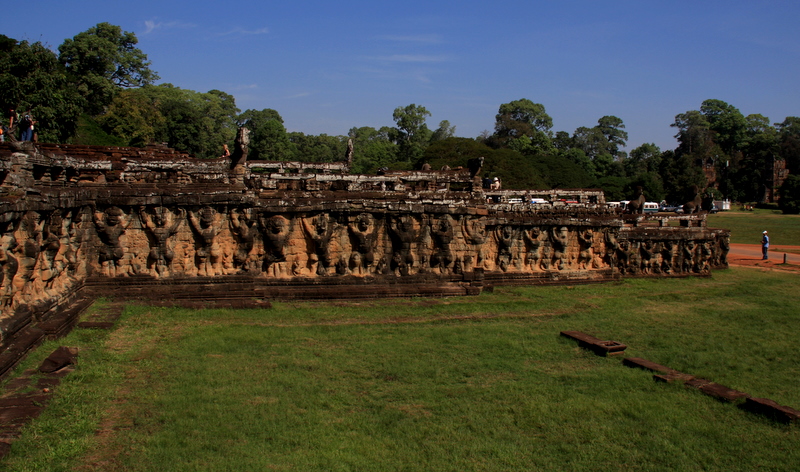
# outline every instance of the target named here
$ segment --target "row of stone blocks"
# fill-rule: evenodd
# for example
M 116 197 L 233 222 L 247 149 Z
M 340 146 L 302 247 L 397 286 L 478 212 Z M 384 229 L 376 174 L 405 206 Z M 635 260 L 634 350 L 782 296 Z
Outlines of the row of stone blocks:
M 63 377 L 74 370 L 78 353 L 76 348 L 60 347 L 53 352 L 40 365 L 38 369 L 29 369 L 16 378 L 7 383 L 0 399 L 0 459 L 10 451 L 11 443 L 20 436 L 22 428 L 33 419 L 39 416 L 46 407 L 55 388 Z
M 46 338 L 55 339 L 61 337 L 71 330 L 81 313 L 92 304 L 94 299 L 78 295 L 77 291 L 63 303 L 46 308 L 32 309 L 24 307 L 13 316 L 5 319 L 3 329 L 4 337 L 0 343 L 0 378 L 6 375 L 29 352 L 38 346 Z
M 53 392 L 62 378 L 74 370 L 78 355 L 77 348 L 59 347 L 40 364 L 39 369 L 29 369 L 16 378 L 7 383 L 0 397 L 0 459 L 10 451 L 11 443 L 20 436 L 22 428 L 33 419 L 39 416 L 46 407 Z M 52 326 L 60 325 L 58 331 L 47 333 L 39 328 L 43 338 L 47 334 L 58 337 L 74 326 L 79 315 L 93 303 L 91 299 L 82 298 L 77 300 L 46 323 Z M 77 328 L 92 329 L 110 329 L 122 313 L 123 304 L 113 303 L 93 313 L 88 319 L 77 324 Z
M 738 391 L 703 378 L 699 378 L 641 358 L 631 357 L 622 360 L 624 366 L 640 368 L 654 372 L 654 380 L 665 382 L 681 382 L 688 387 L 695 388 L 705 394 L 726 402 L 736 404 L 744 410 L 761 415 L 782 423 L 790 424 L 797 423 L 800 419 L 800 412 L 790 407 L 781 405 L 770 399 L 754 397 L 744 392 Z M 577 331 L 562 331 L 561 335 L 577 341 L 581 347 L 591 350 L 599 355 L 622 355 L 627 346 L 616 341 L 602 340 L 593 336 Z

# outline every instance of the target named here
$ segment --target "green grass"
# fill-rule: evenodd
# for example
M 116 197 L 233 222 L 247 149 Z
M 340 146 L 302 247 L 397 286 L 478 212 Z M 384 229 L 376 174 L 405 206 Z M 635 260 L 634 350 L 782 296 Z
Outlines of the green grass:
M 128 306 L 114 332 L 78 331 L 37 351 L 22 367 L 34 366 L 58 344 L 82 347 L 78 369 L 62 382 L 46 412 L 27 428 L 0 468 L 11 471 L 110 470 L 152 471 L 287 470 L 514 470 L 790 470 L 800 463 L 800 427 L 777 424 L 679 385 L 656 383 L 648 372 L 623 367 L 619 358 L 596 357 L 557 333 L 572 329 L 628 344 L 627 356 L 639 356 L 800 410 L 797 290 L 800 275 L 731 269 L 706 278 L 627 281 L 602 285 L 504 288 L 472 298 L 393 300 L 352 303 L 279 303 L 271 310 L 189 310 Z
M 757 209 L 753 211 L 727 211 L 708 216 L 707 222 L 709 227 L 731 229 L 731 243 L 752 244 L 760 244 L 762 231 L 766 230 L 769 232 L 771 245 L 800 245 L 800 215 L 785 215 L 778 210 Z

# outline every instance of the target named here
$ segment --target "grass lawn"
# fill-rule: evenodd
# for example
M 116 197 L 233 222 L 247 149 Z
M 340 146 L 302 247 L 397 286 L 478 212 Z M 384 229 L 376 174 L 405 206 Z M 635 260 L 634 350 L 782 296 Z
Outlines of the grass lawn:
M 472 298 L 390 300 L 338 303 L 277 303 L 272 310 L 188 310 L 129 305 L 113 332 L 76 330 L 63 340 L 49 343 L 27 359 L 22 368 L 35 366 L 59 344 L 81 347 L 78 368 L 58 386 L 49 408 L 25 430 L 0 467 L 8 471 L 259 471 L 264 470 L 343 471 L 694 470 L 792 470 L 800 463 L 800 425 L 781 425 L 677 384 L 656 383 L 649 372 L 622 366 L 620 358 L 599 358 L 559 335 L 561 330 L 575 330 L 628 344 L 628 353 L 800 410 L 800 322 L 797 299 L 798 275 L 731 268 L 706 278 L 632 280 L 600 285 L 504 288 Z
M 766 230 L 769 232 L 771 245 L 800 245 L 800 215 L 785 215 L 778 210 L 757 209 L 753 211 L 727 211 L 708 216 L 707 222 L 709 227 L 720 228 L 726 228 L 731 230 L 731 242 L 745 244 L 760 244 L 762 231 Z

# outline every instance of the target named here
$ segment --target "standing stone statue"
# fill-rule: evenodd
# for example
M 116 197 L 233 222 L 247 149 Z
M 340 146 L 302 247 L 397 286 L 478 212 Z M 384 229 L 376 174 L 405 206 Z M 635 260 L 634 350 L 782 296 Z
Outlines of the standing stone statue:
M 393 254 L 391 264 L 391 270 L 400 275 L 409 275 L 411 269 L 415 263 L 412 247 L 417 238 L 414 219 L 410 214 L 397 217 L 392 217 L 390 221 L 390 232 Z
M 644 206 L 646 199 L 641 186 L 637 186 L 635 190 L 634 194 L 630 200 L 627 205 L 627 209 L 628 213 L 637 214 L 642 214 L 644 210 Z
M 483 217 L 474 218 L 466 217 L 463 222 L 462 227 L 462 231 L 468 244 L 472 245 L 472 251 L 475 255 L 475 267 L 482 268 L 485 262 L 485 244 L 489 236 L 486 229 L 485 218 Z M 472 263 L 473 259 L 471 254 L 467 254 L 464 258 L 464 270 L 468 271 L 472 269 Z
M 232 231 L 237 242 L 236 252 L 234 256 L 234 265 L 239 271 L 246 272 L 251 272 L 257 270 L 252 260 L 251 255 L 254 245 L 255 235 L 257 231 L 255 218 L 251 218 L 251 209 L 245 209 L 241 210 L 231 209 L 229 215 L 229 224 Z
M 120 238 L 131 224 L 132 220 L 127 221 L 124 212 L 118 207 L 111 207 L 102 212 L 94 212 L 94 223 L 98 236 L 103 244 L 99 250 L 99 259 L 103 275 L 111 277 L 128 275 L 128 269 L 122 262 L 125 252 L 120 240 Z
M 567 251 L 569 239 L 569 229 L 565 226 L 560 226 L 551 228 L 550 236 L 553 249 L 553 265 L 559 270 L 565 270 L 567 267 Z
M 325 212 L 312 218 L 310 223 L 308 218 L 302 218 L 303 227 L 311 240 L 314 244 L 314 252 L 310 255 L 309 262 L 317 264 L 316 270 L 316 274 L 321 276 L 328 275 L 330 267 L 332 266 L 332 259 L 330 249 L 330 242 L 334 229 L 333 223 Z
M 230 165 L 231 169 L 242 169 L 247 159 L 249 151 L 249 144 L 250 140 L 249 135 L 249 130 L 245 127 L 240 127 L 237 131 L 237 135 L 235 140 L 234 151 L 230 154 L 231 163 Z
M 502 271 L 507 271 L 510 267 L 515 257 L 514 253 L 514 249 L 518 235 L 517 230 L 510 225 L 503 225 L 496 229 L 496 236 L 498 249 L 497 256 L 497 263 Z
M 14 280 L 15 290 L 27 297 L 33 288 L 32 283 L 37 279 L 35 271 L 37 261 L 41 252 L 42 240 L 42 234 L 45 223 L 38 212 L 34 211 L 27 211 L 21 219 L 16 240 L 23 243 L 17 246 L 17 260 L 19 264 L 18 271 Z
M 687 241 L 683 241 L 681 248 L 681 267 L 683 271 L 688 274 L 693 272 L 695 269 L 695 250 L 697 247 L 696 243 L 691 239 Z
M 170 210 L 165 207 L 161 206 L 154 209 L 154 216 L 152 216 L 146 211 L 145 207 L 141 207 L 139 213 L 143 223 L 152 238 L 151 244 L 151 248 L 148 259 L 152 275 L 159 277 L 166 277 L 170 275 L 171 265 L 174 256 L 174 252 L 169 244 L 169 239 L 176 233 L 186 217 L 186 210 L 182 208 L 179 211 L 179 218 L 176 219 Z
M 448 213 L 439 218 L 435 225 L 432 225 L 431 228 L 435 246 L 435 250 L 431 260 L 431 267 L 438 267 L 441 273 L 445 273 L 449 269 L 454 262 L 455 257 L 451 249 L 451 243 L 455 236 L 454 226 L 452 218 Z
M 12 305 L 15 290 L 13 283 L 14 278 L 18 270 L 19 264 L 13 253 L 17 246 L 12 223 L 4 223 L 1 231 L 0 242 L 0 305 L 4 309 Z
M 660 245 L 660 258 L 661 260 L 660 269 L 662 273 L 669 274 L 673 272 L 673 257 L 674 245 L 672 241 L 668 240 L 663 240 Z
M 617 260 L 619 249 L 619 243 L 617 239 L 617 234 L 613 231 L 607 228 L 604 233 L 604 258 L 609 267 L 617 267 Z
M 542 238 L 543 233 L 539 227 L 533 227 L 528 230 L 523 230 L 522 232 L 523 238 L 526 244 L 527 250 L 525 263 L 530 267 L 530 270 L 535 271 L 539 269 L 540 254 L 543 243 Z
M 56 295 L 60 287 L 62 276 L 70 267 L 71 247 L 67 228 L 71 223 L 71 218 L 63 216 L 62 211 L 58 209 L 52 212 L 47 224 L 44 228 L 40 265 L 40 276 L 45 285 L 45 290 L 50 295 Z
M 355 272 L 368 273 L 375 262 L 375 257 L 374 253 L 377 240 L 377 234 L 373 216 L 369 213 L 364 212 L 358 215 L 355 220 L 348 225 L 348 229 L 352 250 L 350 265 L 350 271 Z
M 221 250 L 216 240 L 221 226 L 220 218 L 221 216 L 215 209 L 209 206 L 204 206 L 197 213 L 193 212 L 188 212 L 188 218 L 192 228 L 196 236 L 195 241 L 196 249 L 195 258 L 199 275 L 211 277 L 222 273 L 220 268 Z
M 648 274 L 656 271 L 656 269 L 660 270 L 657 263 L 656 256 L 656 246 L 654 242 L 650 240 L 644 240 L 640 246 L 641 267 L 642 273 Z
M 283 216 L 279 215 L 274 215 L 267 218 L 263 214 L 259 220 L 259 225 L 261 229 L 265 253 L 263 265 L 264 272 L 271 272 L 272 276 L 278 277 L 290 275 L 285 271 L 280 268 L 279 263 L 285 262 L 286 258 L 284 253 L 292 227 L 292 222 Z
M 592 228 L 588 228 L 577 232 L 579 245 L 578 264 L 578 269 L 587 269 L 593 267 L 593 238 L 594 234 Z
M 702 200 L 703 202 L 702 194 L 699 188 L 695 184 L 691 188 L 691 194 L 693 195 L 693 199 L 684 203 L 683 208 L 685 214 L 691 214 L 699 212 L 702 208 Z

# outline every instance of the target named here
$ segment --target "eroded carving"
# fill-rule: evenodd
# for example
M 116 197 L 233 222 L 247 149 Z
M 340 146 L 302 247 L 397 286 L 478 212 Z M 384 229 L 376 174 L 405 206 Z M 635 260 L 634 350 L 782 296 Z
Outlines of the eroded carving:
M 225 217 L 210 206 L 206 206 L 196 211 L 188 211 L 188 218 L 195 235 L 195 261 L 198 274 L 202 276 L 214 276 L 223 273 L 221 266 L 222 251 L 217 241 L 217 236 L 222 225 L 220 220 Z
M 139 215 L 144 226 L 148 231 L 151 238 L 151 246 L 148 258 L 148 268 L 152 276 L 161 277 L 168 277 L 171 272 L 171 264 L 176 254 L 170 244 L 170 238 L 177 233 L 186 216 L 186 210 L 182 208 L 178 210 L 178 216 L 174 215 L 168 208 L 160 206 L 154 208 L 152 216 L 145 207 L 140 207 Z
M 271 276 L 276 277 L 289 276 L 288 271 L 284 268 L 282 263 L 286 262 L 285 251 L 292 226 L 291 221 L 281 215 L 274 215 L 270 216 L 262 215 L 259 221 L 260 226 L 264 243 L 264 255 L 263 270 Z
M 333 258 L 330 249 L 330 244 L 334 229 L 334 223 L 330 218 L 328 214 L 323 213 L 310 218 L 302 218 L 302 225 L 311 242 L 312 247 L 309 253 L 309 269 L 316 265 L 316 274 L 323 276 L 328 275 L 332 264 Z
M 252 215 L 252 209 L 231 209 L 229 215 L 229 224 L 235 240 L 236 247 L 233 259 L 235 271 L 250 272 L 258 270 L 257 266 L 251 255 L 253 251 L 257 231 L 256 220 Z
M 408 276 L 415 262 L 412 245 L 417 239 L 417 231 L 415 221 L 413 217 L 409 215 L 403 215 L 391 218 L 390 223 L 390 233 L 392 244 L 392 258 L 390 268 L 398 275 Z
M 377 240 L 377 234 L 375 222 L 373 216 L 369 213 L 360 213 L 348 226 L 352 251 L 349 265 L 351 272 L 361 275 L 369 274 L 375 262 L 375 252 Z
M 132 222 L 119 207 L 110 207 L 104 211 L 94 213 L 94 225 L 102 245 L 99 249 L 99 260 L 103 275 L 110 277 L 122 276 L 129 275 L 129 267 L 126 267 L 123 260 L 125 253 L 122 243 L 120 239 Z

